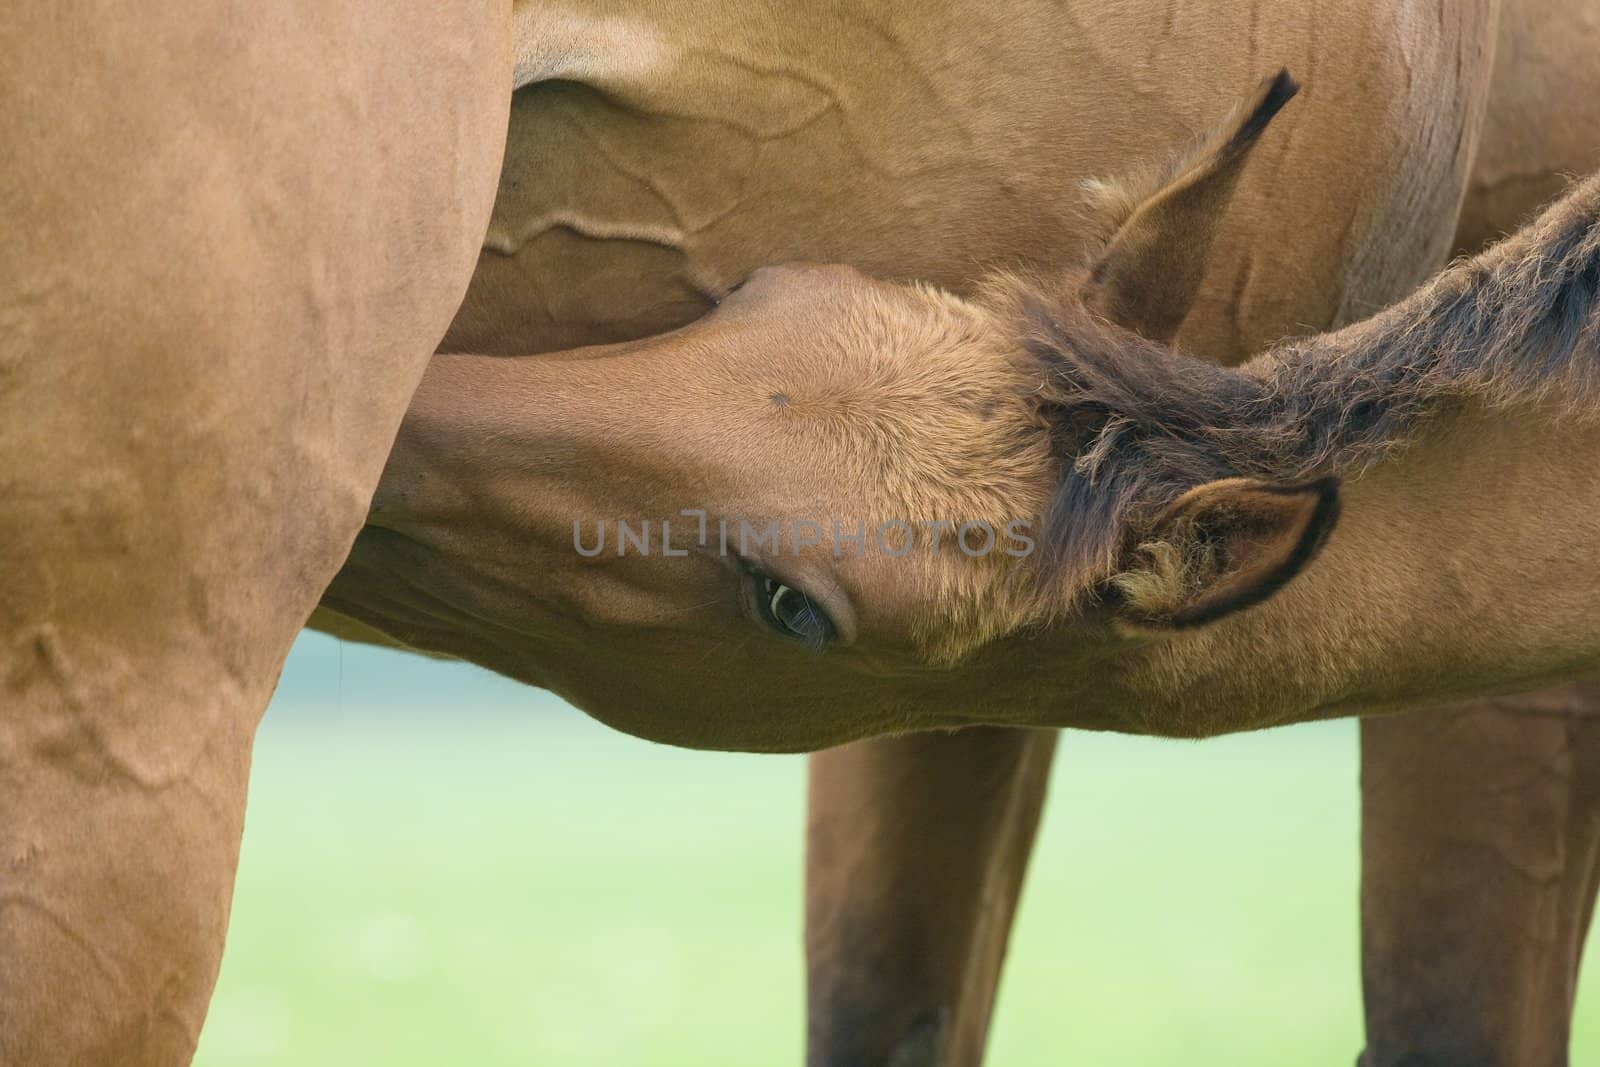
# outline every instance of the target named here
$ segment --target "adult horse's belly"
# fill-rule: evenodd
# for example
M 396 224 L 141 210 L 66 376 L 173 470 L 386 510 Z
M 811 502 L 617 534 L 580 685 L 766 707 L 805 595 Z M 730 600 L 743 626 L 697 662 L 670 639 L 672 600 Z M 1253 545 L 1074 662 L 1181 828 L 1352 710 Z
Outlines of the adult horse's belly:
M 524 12 L 520 65 L 539 79 L 517 93 L 494 220 L 467 299 L 444 344 L 447 350 L 518 354 L 635 337 L 683 324 L 756 265 L 783 260 L 844 261 L 889 278 L 921 278 L 963 290 L 989 265 L 1061 266 L 1093 238 L 1080 183 L 1160 161 L 1226 111 L 1262 74 L 1284 65 L 1307 84 L 1252 163 L 1185 341 L 1219 358 L 1233 358 L 1282 334 L 1363 313 L 1411 287 L 1445 255 L 1470 154 L 1487 71 L 1480 5 L 1330 3 L 1147 5 L 970 0 L 941 5 L 891 1 L 868 6 L 770 3 L 771 11 L 700 1 L 587 0 L 578 7 Z

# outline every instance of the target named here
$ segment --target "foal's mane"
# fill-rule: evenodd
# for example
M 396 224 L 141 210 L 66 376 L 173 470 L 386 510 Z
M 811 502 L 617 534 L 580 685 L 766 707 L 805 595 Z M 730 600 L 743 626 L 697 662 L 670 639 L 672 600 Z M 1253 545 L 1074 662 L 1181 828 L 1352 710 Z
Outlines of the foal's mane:
M 1600 175 L 1577 185 L 1533 223 L 1483 254 L 1454 264 L 1411 297 L 1359 325 L 1278 345 L 1240 368 L 1228 369 L 1183 355 L 1107 322 L 1087 309 L 1074 286 L 1063 296 L 1016 280 L 995 288 L 1017 340 L 1045 369 L 1038 407 L 1051 428 L 1062 466 L 1046 528 L 1057 568 L 1086 585 L 1108 578 L 1162 509 L 1195 485 L 1222 478 L 1247 477 L 1280 483 L 1358 474 L 1416 438 L 1426 422 L 1452 406 L 1471 401 L 1493 411 L 1536 404 L 1557 414 L 1594 417 L 1600 392 Z

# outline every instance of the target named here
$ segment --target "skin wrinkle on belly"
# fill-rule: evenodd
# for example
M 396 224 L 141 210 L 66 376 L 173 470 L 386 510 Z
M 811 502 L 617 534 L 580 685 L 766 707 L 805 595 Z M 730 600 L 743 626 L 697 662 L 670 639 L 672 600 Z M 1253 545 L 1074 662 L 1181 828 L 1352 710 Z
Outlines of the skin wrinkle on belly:
M 923 70 L 916 57 L 893 31 L 870 18 L 865 13 L 843 8 L 840 15 L 861 26 L 871 35 L 885 42 L 909 74 L 909 78 L 920 85 L 926 97 L 938 104 L 935 109 L 948 123 L 949 129 L 957 133 L 963 153 L 969 152 L 974 148 L 976 141 L 973 131 L 960 121 L 959 111 L 948 104 L 939 91 L 936 83 Z M 863 153 L 865 160 L 870 164 L 870 158 Z
M 789 139 L 835 113 L 856 167 L 889 182 L 903 182 L 944 166 L 957 149 L 970 148 L 975 136 L 941 97 L 919 58 L 887 27 L 853 13 L 818 12 L 813 24 L 784 27 L 783 39 L 765 40 L 735 20 L 725 38 L 710 46 L 685 31 L 640 17 L 586 16 L 564 9 L 531 4 L 518 7 L 518 86 L 570 82 L 589 91 L 603 105 L 554 109 L 606 166 L 671 215 L 672 233 L 663 221 L 637 218 L 641 204 L 618 197 L 602 223 L 588 210 L 588 224 L 573 227 L 588 236 L 619 235 L 684 250 L 690 237 L 715 225 L 739 209 L 761 145 Z M 704 167 L 686 168 L 677 176 L 646 155 L 638 159 L 640 119 L 714 126 L 744 145 L 734 149 L 711 144 L 695 153 L 697 159 L 714 158 L 722 169 L 742 157 L 744 164 L 728 182 L 706 182 Z M 512 256 L 559 221 L 571 223 L 570 209 L 525 202 L 540 193 L 510 183 L 502 191 L 507 210 L 497 210 L 486 249 Z M 815 41 L 861 37 L 856 46 L 818 50 Z M 831 69 L 828 64 L 870 65 L 870 74 Z M 912 122 L 876 121 L 889 114 L 912 114 Z M 897 61 L 882 62 L 885 51 Z
M 582 218 L 573 209 L 555 208 L 532 217 L 513 227 L 499 217 L 493 220 L 484 241 L 484 250 L 511 257 L 554 228 L 564 228 L 581 237 L 597 240 L 629 240 L 650 243 L 686 255 L 688 239 L 716 225 L 744 206 L 746 189 L 759 152 L 759 142 L 753 142 L 740 166 L 732 195 L 691 222 L 684 217 L 695 209 L 676 198 L 654 171 L 634 167 L 606 146 L 605 141 L 572 116 L 571 127 L 609 163 L 613 170 L 652 195 L 672 217 L 672 226 Z M 801 130 L 828 114 L 832 108 L 824 108 L 795 128 Z M 736 152 L 719 153 L 719 161 L 727 164 Z M 694 285 L 706 292 L 702 279 L 695 280 Z
M 513 123 L 512 142 L 558 153 L 569 180 L 534 182 L 508 170 L 482 247 L 486 256 L 522 261 L 538 253 L 538 242 L 559 232 L 596 248 L 614 243 L 619 250 L 598 252 L 602 263 L 625 255 L 624 243 L 650 245 L 674 256 L 678 263 L 656 277 L 664 284 L 669 277 L 706 307 L 743 275 L 725 269 L 722 256 L 702 247 L 704 238 L 749 205 L 787 164 L 767 152 L 826 122 L 822 137 L 858 177 L 891 188 L 911 189 L 927 175 L 949 170 L 952 160 L 970 154 L 975 135 L 938 93 L 933 79 L 890 29 L 859 17 L 831 29 L 870 38 L 856 53 L 825 52 L 842 63 L 888 51 L 902 61 L 877 65 L 868 78 L 809 65 L 805 50 L 778 57 L 734 51 L 749 45 L 737 35 L 715 44 L 642 25 L 645 20 L 609 18 L 576 49 L 556 35 L 542 42 L 534 83 L 521 96 L 527 123 Z M 645 329 L 659 329 L 672 298 L 664 291 L 651 305 Z M 630 26 L 646 44 L 617 39 L 619 26 Z M 888 122 L 889 113 L 915 115 L 911 123 Z M 907 112 L 895 103 L 915 93 L 916 105 Z M 608 322 L 607 332 L 632 331 L 625 323 Z M 691 82 L 689 100 L 681 84 L 686 68 Z M 575 32 L 570 19 L 562 32 Z
M 624 241 L 654 245 L 675 252 L 687 254 L 684 247 L 685 236 L 681 231 L 645 223 L 615 222 L 591 218 L 571 209 L 555 209 L 530 222 L 524 230 L 514 235 L 498 232 L 493 226 L 485 237 L 484 249 L 505 256 L 514 256 L 528 243 L 553 230 L 562 229 L 582 238 L 595 241 Z
M 841 116 L 841 128 L 849 134 L 848 112 L 837 100 L 831 100 L 774 134 L 747 137 L 754 151 L 743 153 L 747 160 L 736 180 L 734 192 L 722 202 L 699 210 L 687 203 L 691 197 L 678 195 L 657 173 L 631 167 L 606 141 L 601 124 L 586 126 L 575 120 L 572 125 L 616 173 L 645 190 L 672 216 L 674 233 L 658 225 L 614 220 L 575 222 L 571 209 L 556 208 L 529 217 L 512 227 L 498 210 L 485 238 L 484 249 L 510 257 L 554 227 L 565 226 L 589 238 L 642 240 L 683 252 L 688 238 L 714 227 L 745 205 L 745 190 L 762 146 L 801 133 L 832 115 Z M 938 169 L 936 162 L 916 169 L 883 167 L 864 152 L 856 160 L 864 171 L 886 181 L 901 181 Z M 718 126 L 731 132 L 746 133 L 733 124 L 711 119 L 679 119 Z M 640 115 L 663 118 L 672 116 L 628 106 L 609 100 L 622 109 Z M 721 162 L 741 154 L 734 151 L 717 153 Z M 860 150 L 860 142 L 851 136 L 848 141 Z M 700 216 L 690 222 L 689 214 Z

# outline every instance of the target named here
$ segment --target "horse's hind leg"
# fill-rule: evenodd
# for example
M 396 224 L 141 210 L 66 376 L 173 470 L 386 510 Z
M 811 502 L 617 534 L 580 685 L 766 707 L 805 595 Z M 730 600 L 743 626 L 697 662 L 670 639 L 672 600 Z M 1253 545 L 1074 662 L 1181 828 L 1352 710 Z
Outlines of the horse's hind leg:
M 975 1067 L 982 1059 L 988 1023 L 1014 912 L 1042 808 L 1056 737 L 1055 732 L 976 727 L 953 734 L 933 733 L 863 742 L 811 756 L 807 847 L 808 1063 L 813 1067 L 868 1064 L 898 1067 Z
M 505 130 L 510 68 L 505 0 L 423 5 L 302 0 L 134 5 L 64 0 L 10 9 L 0 24 L 0 197 L 7 229 L 0 243 L 0 1062 L 7 1067 L 172 1067 L 189 1061 L 220 959 L 243 812 L 251 736 L 291 642 L 355 536 L 407 400 L 467 283 L 486 223 Z
M 0 772 L 0 956 L 0 1062 L 10 1065 L 186 1064 L 197 1038 L 220 958 L 240 834 L 253 714 L 225 696 L 188 706 L 183 724 L 168 716 L 175 736 L 157 752 L 120 738 L 96 738 L 97 719 L 147 711 L 133 699 L 85 707 L 49 674 L 56 668 L 44 658 L 61 653 L 38 639 L 11 650 L 4 765 Z M 20 693 L 15 690 L 18 673 L 33 677 Z
M 1368 1042 L 1360 1067 L 1559 1067 L 1565 1065 L 1579 962 L 1600 872 L 1600 686 L 1570 685 L 1534 694 L 1363 723 L 1363 964 Z

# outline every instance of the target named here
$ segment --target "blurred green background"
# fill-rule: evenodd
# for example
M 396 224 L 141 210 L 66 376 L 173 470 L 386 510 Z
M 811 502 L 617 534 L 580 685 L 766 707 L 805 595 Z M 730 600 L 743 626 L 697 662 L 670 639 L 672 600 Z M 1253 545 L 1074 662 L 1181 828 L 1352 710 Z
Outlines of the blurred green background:
M 203 1067 L 407 1067 L 411 1065 L 704 1067 L 802 1063 L 801 850 L 803 765 L 800 758 L 689 753 L 614 734 L 554 698 L 477 670 L 304 635 L 296 647 L 259 735 L 229 948 L 196 1063 Z M 1356 727 L 1345 721 L 1194 744 L 1074 733 L 1065 739 L 995 1018 L 990 1061 L 995 1067 L 1351 1065 L 1358 1050 Z M 1574 1063 L 1600 1049 L 1600 996 L 1581 996 Z

